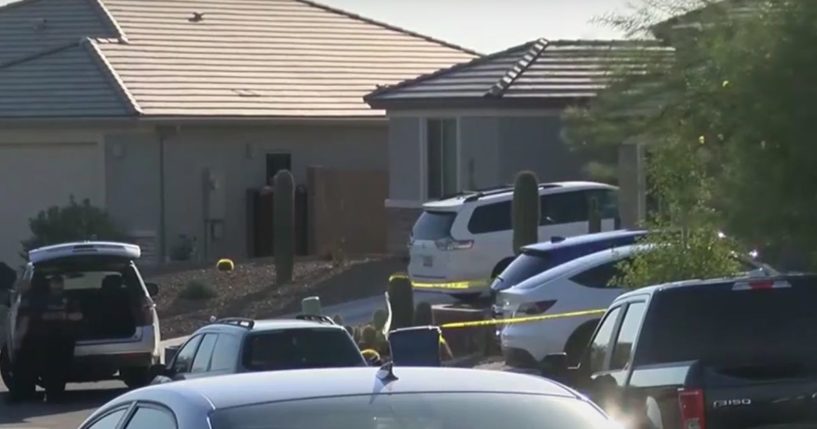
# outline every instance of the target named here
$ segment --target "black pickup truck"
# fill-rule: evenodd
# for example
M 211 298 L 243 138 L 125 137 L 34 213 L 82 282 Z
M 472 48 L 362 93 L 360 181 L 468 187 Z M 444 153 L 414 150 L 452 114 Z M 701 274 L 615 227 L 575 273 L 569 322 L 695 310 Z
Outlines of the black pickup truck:
M 622 295 L 610 306 L 595 332 L 578 367 L 568 368 L 564 354 L 546 356 L 543 364 L 543 375 L 572 386 L 592 399 L 626 427 L 656 429 L 794 429 L 817 428 L 817 276 L 798 275 L 776 277 L 728 279 L 686 282 L 645 288 Z

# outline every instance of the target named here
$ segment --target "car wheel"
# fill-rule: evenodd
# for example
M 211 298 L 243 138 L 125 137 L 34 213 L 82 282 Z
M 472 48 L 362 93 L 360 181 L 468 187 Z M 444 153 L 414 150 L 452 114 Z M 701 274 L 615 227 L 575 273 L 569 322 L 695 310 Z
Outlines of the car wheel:
M 149 369 L 145 368 L 129 368 L 127 369 L 120 370 L 120 377 L 127 387 L 133 389 L 147 386 L 151 382 Z
M 564 351 L 567 355 L 569 365 L 573 366 L 578 364 L 585 349 L 599 321 L 600 320 L 594 320 L 585 323 L 575 330 L 566 343 Z

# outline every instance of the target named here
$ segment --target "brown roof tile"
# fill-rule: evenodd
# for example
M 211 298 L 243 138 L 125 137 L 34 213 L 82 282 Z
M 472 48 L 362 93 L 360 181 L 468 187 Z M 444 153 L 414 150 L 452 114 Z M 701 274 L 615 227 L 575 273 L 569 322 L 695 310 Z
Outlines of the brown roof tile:
M 370 109 L 361 98 L 379 84 L 391 84 L 477 57 L 475 52 L 413 33 L 303 0 L 100 0 L 116 22 L 127 43 L 114 39 L 97 40 L 98 47 L 145 116 L 225 116 L 336 117 L 382 116 L 383 112 Z M 194 13 L 201 13 L 201 20 L 194 19 Z

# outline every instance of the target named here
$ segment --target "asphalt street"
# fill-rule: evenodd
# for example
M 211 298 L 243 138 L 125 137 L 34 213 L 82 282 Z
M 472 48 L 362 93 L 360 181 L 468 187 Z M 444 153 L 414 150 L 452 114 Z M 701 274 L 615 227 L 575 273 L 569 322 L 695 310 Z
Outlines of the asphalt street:
M 108 382 L 74 384 L 68 386 L 68 394 L 61 404 L 48 404 L 41 401 L 21 404 L 8 404 L 6 388 L 0 382 L 0 429 L 76 429 L 92 412 L 105 403 L 126 391 L 125 385 L 119 381 L 106 381 Z M 346 324 L 361 324 L 370 321 L 373 312 L 381 308 L 385 309 L 385 299 L 382 295 L 338 305 L 325 307 L 323 312 L 328 315 L 341 314 Z M 415 296 L 415 302 L 427 301 L 434 304 L 451 302 L 453 300 L 443 295 L 422 293 Z M 180 343 L 184 338 L 179 338 L 163 342 L 163 347 Z

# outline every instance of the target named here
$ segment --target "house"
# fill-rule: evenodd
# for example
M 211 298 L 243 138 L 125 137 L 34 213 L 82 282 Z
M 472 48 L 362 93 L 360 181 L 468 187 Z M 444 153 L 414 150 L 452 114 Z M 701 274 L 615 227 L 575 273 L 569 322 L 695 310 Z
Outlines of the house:
M 344 240 L 369 232 L 369 242 L 359 243 L 360 251 L 375 251 L 385 246 L 385 211 L 388 124 L 383 110 L 369 108 L 361 98 L 377 85 L 391 84 L 477 57 L 477 52 L 306 0 L 23 0 L 0 8 L 0 261 L 19 263 L 20 241 L 30 236 L 27 220 L 47 207 L 66 204 L 71 196 L 106 209 L 121 228 L 156 261 L 165 260 L 181 235 L 194 238 L 196 252 L 204 261 L 223 256 L 241 258 L 253 255 L 252 191 L 262 188 L 279 169 L 290 169 L 312 199 L 309 214 L 310 232 L 345 228 Z M 373 207 L 366 217 L 348 213 L 351 207 Z M 321 182 L 310 189 L 310 176 Z
M 584 178 L 583 166 L 586 161 L 565 143 L 562 115 L 566 107 L 588 102 L 610 83 L 611 73 L 617 67 L 643 68 L 641 53 L 662 52 L 668 49 L 651 42 L 635 41 L 546 40 L 539 39 L 390 86 L 380 88 L 364 98 L 373 109 L 386 109 L 389 120 L 389 184 L 387 201 L 389 249 L 395 251 L 403 248 L 423 202 L 467 189 L 476 189 L 511 183 L 519 170 L 533 170 L 541 181 L 574 180 Z

